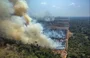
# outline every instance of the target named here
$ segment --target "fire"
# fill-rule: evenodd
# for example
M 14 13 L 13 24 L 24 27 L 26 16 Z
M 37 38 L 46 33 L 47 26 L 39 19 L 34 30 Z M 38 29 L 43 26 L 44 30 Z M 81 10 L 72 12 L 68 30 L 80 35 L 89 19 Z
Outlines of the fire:
M 36 41 L 38 45 L 44 47 L 54 49 L 57 47 L 57 42 L 56 42 L 44 34 L 43 29 L 44 29 L 40 23 L 34 22 L 33 24 L 33 20 L 31 23 L 31 19 L 27 13 L 27 11 L 28 7 L 26 2 L 24 1 L 26 0 L 15 0 L 17 2 L 14 3 L 14 7 L 12 7 L 13 2 L 12 5 L 9 0 L 0 0 L 0 36 L 1 36 L 7 39 L 11 39 L 20 40 L 22 43 L 27 44 L 36 44 Z M 26 21 L 26 25 L 29 25 L 26 27 L 24 26 L 23 19 Z M 64 55 L 68 55 L 67 54 L 66 52 L 62 52 L 62 56 Z M 11 15 L 11 14 L 15 13 L 15 15 Z M 20 17 L 22 16 L 25 18 Z M 10 0 L 13 1 L 14 1 L 14 0 Z M 30 21 L 30 25 L 29 23 Z M 50 32 L 49 30 L 48 32 Z M 14 9 L 14 12 L 13 11 Z

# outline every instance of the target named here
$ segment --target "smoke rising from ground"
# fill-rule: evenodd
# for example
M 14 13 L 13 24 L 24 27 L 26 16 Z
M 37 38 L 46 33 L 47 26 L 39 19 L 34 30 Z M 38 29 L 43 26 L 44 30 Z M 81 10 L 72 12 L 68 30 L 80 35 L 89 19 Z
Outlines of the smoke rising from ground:
M 14 1 L 11 0 L 11 2 L 8 0 L 0 0 L 0 36 L 4 37 L 5 38 L 17 40 L 21 40 L 23 43 L 28 44 L 26 43 L 31 44 L 32 43 L 33 44 L 37 43 L 39 45 L 43 47 L 51 48 L 55 48 L 55 44 L 54 46 L 53 42 L 54 44 L 53 40 L 52 40 L 45 35 L 43 33 L 43 27 L 38 23 L 34 23 L 29 21 L 30 18 L 29 17 L 26 13 L 27 8 L 27 4 L 26 4 L 25 0 L 19 0 L 15 1 L 15 4 Z M 25 27 L 25 23 L 29 24 L 27 23 L 29 22 L 30 24 L 26 26 Z M 17 15 L 12 15 L 14 13 Z M 11 7 L 13 6 L 16 5 L 14 6 L 16 7 Z M 14 4 L 14 5 L 12 4 L 13 2 Z

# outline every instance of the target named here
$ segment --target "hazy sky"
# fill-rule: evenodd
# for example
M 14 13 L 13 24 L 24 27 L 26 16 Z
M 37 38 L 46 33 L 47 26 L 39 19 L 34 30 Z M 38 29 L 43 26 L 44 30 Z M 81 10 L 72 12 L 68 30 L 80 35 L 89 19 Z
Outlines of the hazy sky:
M 32 15 L 41 16 L 45 15 L 46 12 L 50 12 L 53 16 L 90 16 L 90 0 L 26 0 L 29 6 L 29 13 Z

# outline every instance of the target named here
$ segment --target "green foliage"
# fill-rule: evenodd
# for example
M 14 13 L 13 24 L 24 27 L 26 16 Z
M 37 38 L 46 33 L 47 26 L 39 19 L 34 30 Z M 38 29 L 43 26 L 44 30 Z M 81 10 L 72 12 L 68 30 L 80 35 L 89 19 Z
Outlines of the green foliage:
M 22 44 L 19 40 L 18 44 L 17 41 L 10 40 L 10 41 L 7 39 L 3 39 L 5 43 L 5 45 L 4 43 L 5 47 L 3 46 L 4 47 L 0 47 L 0 58 L 60 58 L 60 55 L 53 53 L 51 49 L 40 47 L 41 46 L 30 44 L 32 45 L 28 44 Z M 1 39 L 1 38 L 0 37 L 0 39 Z M 13 42 L 13 43 L 12 44 L 12 42 Z M 7 46 L 7 44 L 8 44 L 8 45 Z
M 70 21 L 70 29 L 74 34 L 73 35 L 69 40 L 68 46 L 69 44 L 68 51 L 68 58 L 90 58 L 90 19 L 75 19 L 74 21 L 74 19 Z
M 30 44 L 32 45 L 26 44 L 22 44 L 24 45 L 20 45 L 18 49 L 18 52 L 20 52 L 24 54 L 25 56 L 31 55 L 36 57 L 34 58 L 60 58 L 60 55 L 54 54 L 51 49 L 43 48 L 39 46 L 37 46 Z M 29 57 L 30 57 L 31 56 L 29 56 Z

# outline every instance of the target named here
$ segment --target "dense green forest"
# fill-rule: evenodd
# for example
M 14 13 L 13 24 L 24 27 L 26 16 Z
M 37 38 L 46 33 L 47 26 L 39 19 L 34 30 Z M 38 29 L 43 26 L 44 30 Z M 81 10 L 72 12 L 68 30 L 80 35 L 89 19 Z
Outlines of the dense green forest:
M 90 58 L 90 18 L 71 18 L 70 23 L 70 30 L 73 34 L 73 36 L 69 39 L 69 43 L 68 46 L 69 44 L 68 51 L 68 58 Z
M 31 44 L 24 44 L 19 41 L 11 40 L 6 39 L 2 38 L 0 38 L 0 58 L 60 58 L 60 54 L 57 54 L 53 53 L 51 49 L 45 48 L 38 46 L 38 44 L 35 45 Z M 2 46 L 2 44 L 3 44 L 3 45 Z

